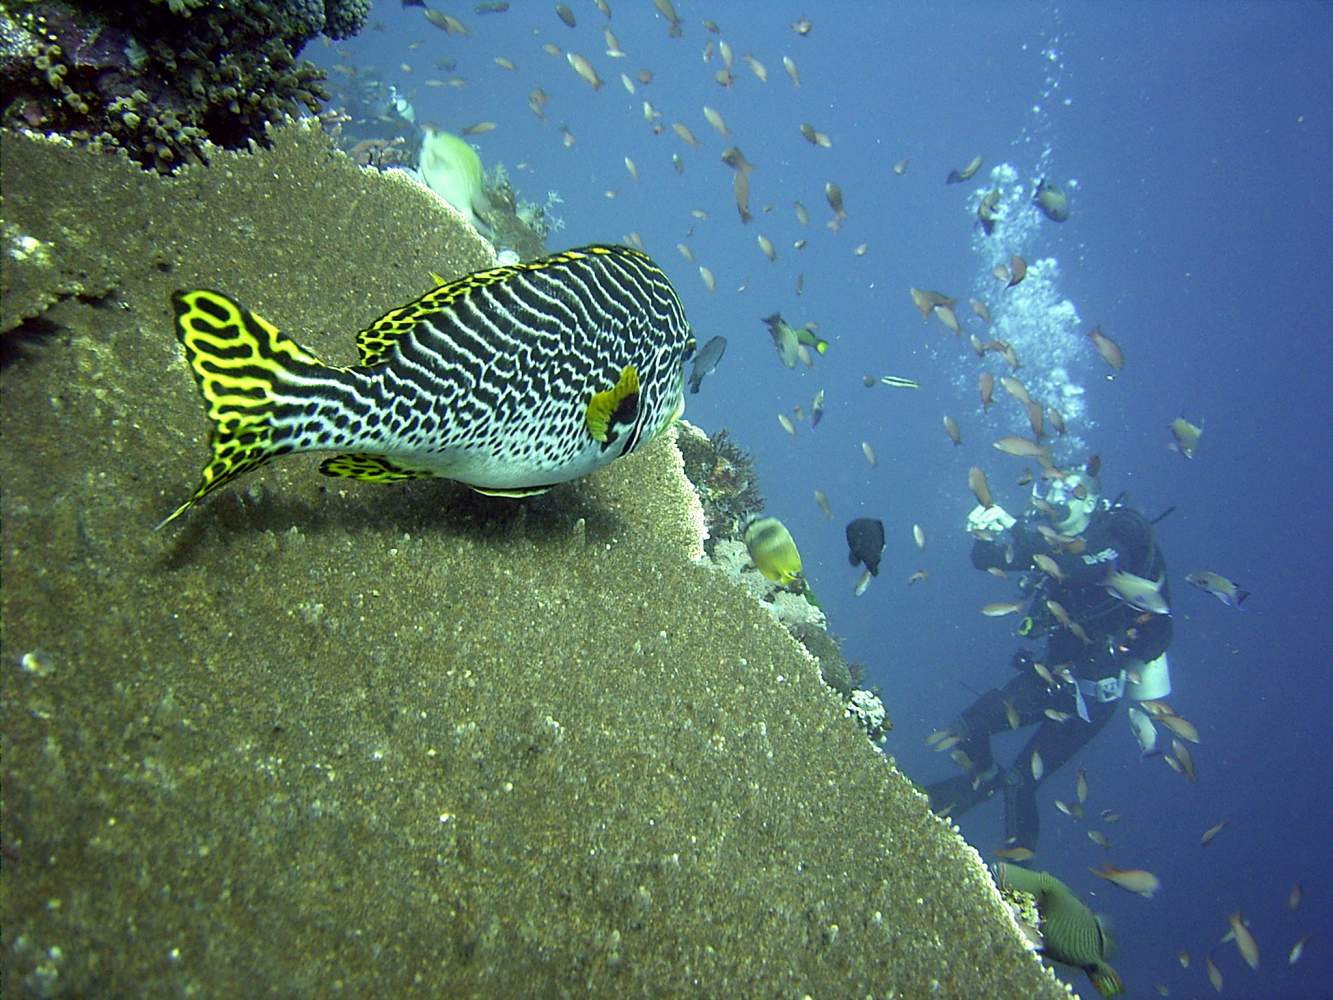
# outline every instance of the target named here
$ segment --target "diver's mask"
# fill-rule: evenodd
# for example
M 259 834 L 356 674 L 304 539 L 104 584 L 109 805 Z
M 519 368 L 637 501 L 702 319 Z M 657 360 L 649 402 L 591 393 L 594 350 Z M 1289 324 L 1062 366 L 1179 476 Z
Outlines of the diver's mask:
M 398 116 L 410 124 L 416 124 L 416 112 L 410 101 L 391 85 L 388 90 L 387 106 L 386 110 L 389 114 Z
M 1048 480 L 1037 479 L 1033 484 L 1032 493 L 1034 501 L 1043 501 L 1039 506 L 1045 510 L 1053 528 L 1062 535 L 1073 536 L 1080 534 L 1087 526 L 1092 514 L 1099 502 L 1101 492 L 1098 480 L 1084 472 L 1074 472 L 1061 477 Z

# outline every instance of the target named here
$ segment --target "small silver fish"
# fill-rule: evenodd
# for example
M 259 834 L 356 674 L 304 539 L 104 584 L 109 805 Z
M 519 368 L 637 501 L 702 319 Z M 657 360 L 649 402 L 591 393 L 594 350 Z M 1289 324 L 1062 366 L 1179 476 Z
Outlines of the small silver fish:
M 1114 596 L 1135 608 L 1153 614 L 1167 615 L 1171 612 L 1161 591 L 1166 579 L 1164 570 L 1156 581 L 1150 580 L 1125 571 L 1111 570 L 1103 582 L 1103 586 Z
M 812 430 L 816 427 L 822 418 L 824 411 L 825 392 L 822 388 L 817 392 L 812 402 L 811 411 L 811 426 Z
M 1145 759 L 1160 754 L 1160 750 L 1157 745 L 1158 733 L 1150 717 L 1139 709 L 1131 706 L 1128 710 L 1129 721 L 1139 746 L 1141 759 Z
M 784 55 L 782 59 L 784 68 L 795 87 L 800 87 L 801 83 L 799 73 L 795 63 L 790 57 Z
M 592 64 L 584 57 L 571 51 L 565 53 L 567 61 L 577 74 L 595 90 L 598 90 L 604 85 Z

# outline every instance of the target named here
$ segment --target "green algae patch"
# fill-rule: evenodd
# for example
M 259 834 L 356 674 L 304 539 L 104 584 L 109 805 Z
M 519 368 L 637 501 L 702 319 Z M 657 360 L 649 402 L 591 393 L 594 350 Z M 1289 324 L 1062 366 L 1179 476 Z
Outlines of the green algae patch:
M 47 275 L 25 276 L 40 324 L 20 321 L 0 369 L 1 680 L 3 993 L 7 995 L 385 995 L 1066 996 L 1031 955 L 976 857 L 844 714 L 804 650 L 734 583 L 696 561 L 700 515 L 671 435 L 590 478 L 523 502 L 485 498 L 445 481 L 381 486 L 320 478 L 313 457 L 284 459 L 193 509 L 178 530 L 151 527 L 190 491 L 207 452 L 204 413 L 171 331 L 168 293 L 198 283 L 231 293 L 331 360 L 352 358 L 352 330 L 428 287 L 432 269 L 448 277 L 489 263 L 489 249 L 428 193 L 354 168 L 317 133 L 298 126 L 276 132 L 272 150 L 226 155 L 170 179 L 147 178 L 126 162 L 12 134 L 4 136 L 4 224 L 51 247 Z

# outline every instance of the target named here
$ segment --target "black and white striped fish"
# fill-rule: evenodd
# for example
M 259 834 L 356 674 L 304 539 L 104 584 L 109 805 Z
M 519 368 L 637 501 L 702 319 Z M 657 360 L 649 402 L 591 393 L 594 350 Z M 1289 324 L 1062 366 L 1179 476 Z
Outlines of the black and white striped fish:
M 391 310 L 357 335 L 359 365 L 329 366 L 265 320 L 220 293 L 204 290 L 179 291 L 173 297 L 176 329 L 213 421 L 211 458 L 193 495 L 161 523 L 165 525 L 221 486 L 285 453 L 339 451 L 319 466 L 324 474 L 382 482 L 431 477 L 453 478 L 489 495 L 525 496 L 585 475 L 648 443 L 683 412 L 684 365 L 696 346 L 680 303 L 666 276 L 647 255 L 627 247 L 594 245 L 570 250 L 531 262 L 487 269 L 438 286 L 408 305 Z

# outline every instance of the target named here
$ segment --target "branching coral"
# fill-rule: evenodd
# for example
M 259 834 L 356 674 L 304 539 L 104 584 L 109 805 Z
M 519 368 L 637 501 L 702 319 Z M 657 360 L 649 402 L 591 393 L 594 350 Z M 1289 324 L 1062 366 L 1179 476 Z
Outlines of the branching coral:
M 497 247 L 511 249 L 523 260 L 541 257 L 546 251 L 546 239 L 551 233 L 563 228 L 563 221 L 552 213 L 553 207 L 562 201 L 557 193 L 549 191 L 545 203 L 539 204 L 523 199 L 515 188 L 503 164 L 497 164 L 485 179 L 485 191 L 492 210 L 486 214 Z
M 401 138 L 389 139 L 365 139 L 354 144 L 348 151 L 349 156 L 358 166 L 369 166 L 381 169 L 391 166 L 407 166 L 411 164 L 411 152 L 405 141 Z
M 186 163 L 206 159 L 208 142 L 227 148 L 243 148 L 252 140 L 264 143 L 266 126 L 289 115 L 318 112 L 327 95 L 320 70 L 296 57 L 306 42 L 321 33 L 337 38 L 356 33 L 369 10 L 368 0 L 277 3 L 266 0 L 229 0 L 206 4 L 198 0 L 162 0 L 149 4 L 70 3 L 59 0 L 39 0 L 15 8 L 0 2 L 0 81 L 5 95 L 0 110 L 0 124 L 51 131 L 97 147 L 124 149 L 143 166 L 167 173 Z
M 718 539 L 736 537 L 743 517 L 763 509 L 763 500 L 759 492 L 753 457 L 733 442 L 727 430 L 723 429 L 708 438 L 701 433 L 681 436 L 679 443 L 685 459 L 686 472 L 699 494 L 706 515 L 709 538 L 704 545 L 710 556 Z

